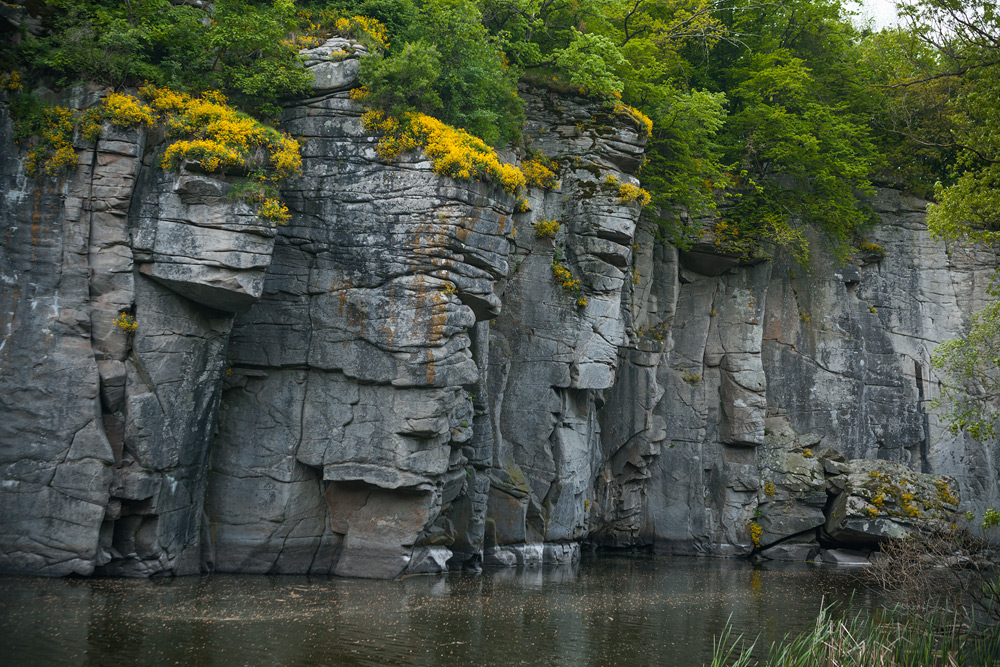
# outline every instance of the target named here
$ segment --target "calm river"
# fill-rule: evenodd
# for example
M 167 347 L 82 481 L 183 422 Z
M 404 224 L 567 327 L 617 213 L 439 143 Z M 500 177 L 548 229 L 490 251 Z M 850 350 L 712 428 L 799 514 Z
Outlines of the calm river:
M 591 558 L 578 567 L 529 571 L 493 570 L 480 575 L 414 576 L 395 581 L 353 580 L 323 577 L 218 575 L 154 580 L 0 578 L 0 664 L 5 665 L 373 665 L 662 665 L 697 666 L 710 661 L 713 640 L 730 616 L 737 632 L 758 635 L 766 643 L 811 624 L 822 600 L 846 602 L 857 584 L 856 571 L 803 564 L 773 564 L 755 567 L 739 560 L 650 557 Z M 860 588 L 852 601 L 857 610 L 876 603 L 872 596 Z

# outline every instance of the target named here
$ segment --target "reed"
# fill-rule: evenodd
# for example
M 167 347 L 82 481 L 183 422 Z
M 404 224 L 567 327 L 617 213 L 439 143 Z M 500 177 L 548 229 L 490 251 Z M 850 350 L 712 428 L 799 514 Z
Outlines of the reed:
M 840 616 L 834 606 L 822 606 L 813 626 L 797 635 L 790 635 L 770 646 L 765 657 L 755 656 L 757 641 L 747 643 L 742 634 L 733 638 L 731 626 L 728 622 L 720 636 L 713 641 L 712 667 L 942 667 L 983 666 L 1000 664 L 1000 626 L 992 625 L 974 632 L 962 623 L 959 615 L 939 610 L 930 610 L 921 614 L 905 614 L 888 610 L 874 615 Z

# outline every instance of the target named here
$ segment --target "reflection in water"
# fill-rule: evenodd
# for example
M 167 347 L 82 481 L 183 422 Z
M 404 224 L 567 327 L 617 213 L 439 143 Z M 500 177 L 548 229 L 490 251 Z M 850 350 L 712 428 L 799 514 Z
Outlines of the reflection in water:
M 482 575 L 458 574 L 379 581 L 311 577 L 222 575 L 154 580 L 0 578 L 0 652 L 6 665 L 101 665 L 118 664 L 245 665 L 700 665 L 710 660 L 712 640 L 731 615 L 737 633 L 761 634 L 761 646 L 810 624 L 822 600 L 847 602 L 856 582 L 853 572 L 801 564 L 759 567 L 732 560 L 641 557 L 595 559 L 579 567 L 488 571 Z M 863 590 L 853 597 L 855 609 L 875 604 Z

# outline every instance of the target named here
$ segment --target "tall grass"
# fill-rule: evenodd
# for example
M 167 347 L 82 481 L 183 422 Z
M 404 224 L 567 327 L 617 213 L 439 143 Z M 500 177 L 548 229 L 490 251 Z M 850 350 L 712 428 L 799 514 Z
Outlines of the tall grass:
M 970 632 L 955 615 L 933 610 L 917 615 L 888 612 L 872 616 L 859 614 L 852 617 L 839 618 L 831 607 L 823 606 L 814 625 L 809 629 L 771 645 L 765 659 L 754 659 L 755 642 L 747 646 L 742 635 L 732 638 L 732 627 L 728 622 L 721 636 L 713 642 L 714 651 L 712 667 L 948 667 L 1000 665 L 1000 627 L 994 625 L 977 632 Z

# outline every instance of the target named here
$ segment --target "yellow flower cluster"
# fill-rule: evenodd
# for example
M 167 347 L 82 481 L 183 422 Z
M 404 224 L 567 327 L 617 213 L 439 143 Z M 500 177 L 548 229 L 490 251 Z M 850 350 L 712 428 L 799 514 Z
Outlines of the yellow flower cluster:
M 767 497 L 774 497 L 776 490 L 774 483 L 769 481 L 764 484 L 764 492 Z
M 759 548 L 761 545 L 760 539 L 763 533 L 763 529 L 757 522 L 751 522 L 749 529 L 750 536 L 754 547 Z
M 356 16 L 348 17 L 342 17 L 337 19 L 334 24 L 335 30 L 342 35 L 349 36 L 366 41 L 371 48 L 378 50 L 384 50 L 388 45 L 388 33 L 385 26 L 378 20 L 364 16 Z
M 495 151 L 480 139 L 462 130 L 450 126 L 426 114 L 412 113 L 405 115 L 401 120 L 388 116 L 377 110 L 368 110 L 362 117 L 363 125 L 368 132 L 384 134 L 377 147 L 380 157 L 388 161 L 396 158 L 402 153 L 422 147 L 432 162 L 435 173 L 461 180 L 491 180 L 507 191 L 513 193 L 525 186 L 525 176 L 517 167 L 500 162 Z
M 882 256 L 884 257 L 886 253 L 885 249 L 879 244 L 870 241 L 868 242 L 864 242 L 859 245 L 859 250 L 865 253 L 869 253 Z
M 552 267 L 557 281 L 565 291 L 572 292 L 580 289 L 581 283 L 580 279 L 574 278 L 571 272 L 557 260 L 553 260 Z
M 361 102 L 367 99 L 370 93 L 369 89 L 365 85 L 357 88 L 353 88 L 349 93 L 350 99 Z
M 263 218 L 282 225 L 286 224 L 291 217 L 287 206 L 277 199 L 271 198 L 265 198 L 258 211 L 258 215 Z
M 186 158 L 198 162 L 205 171 L 213 172 L 239 166 L 243 163 L 242 155 L 228 146 L 217 141 L 206 139 L 197 139 L 195 140 L 177 140 L 170 144 L 162 156 L 160 166 L 165 169 L 172 169 L 178 166 L 182 158 Z
M 576 296 L 576 305 L 581 308 L 587 306 L 587 301 L 586 297 L 582 295 L 582 285 L 580 279 L 574 278 L 570 270 L 563 265 L 558 258 L 554 258 L 551 265 L 556 281 L 562 286 L 563 291 Z
M 902 493 L 899 497 L 899 505 L 904 514 L 909 517 L 915 517 L 920 514 L 919 510 L 912 504 L 915 498 L 914 494 L 910 493 Z
M 334 34 L 351 37 L 364 44 L 371 50 L 383 50 L 388 47 L 388 32 L 384 24 L 373 18 L 358 15 L 347 17 L 332 9 L 310 11 L 304 10 L 297 13 L 300 29 L 316 39 Z M 292 48 L 308 48 L 311 39 L 307 36 L 293 38 L 282 43 Z
M 553 169 L 554 165 L 553 161 L 548 161 L 540 157 L 535 157 L 522 162 L 520 168 L 525 177 L 526 185 L 546 189 L 557 188 L 559 184 L 556 180 L 556 175 Z
M 113 323 L 123 330 L 130 333 L 135 331 L 137 328 L 137 321 L 125 311 L 121 311 Z
M 698 385 L 702 382 L 703 378 L 701 374 L 694 371 L 690 371 L 682 374 L 681 379 L 685 382 L 691 385 Z
M 298 51 L 306 49 L 314 48 L 321 45 L 323 41 L 320 37 L 312 35 L 295 35 L 287 39 L 280 42 L 283 46 L 293 51 Z
M 262 166 L 262 153 L 267 156 L 268 165 L 278 179 L 298 174 L 301 170 L 301 157 L 297 141 L 235 110 L 227 104 L 225 96 L 216 91 L 210 91 L 197 98 L 180 92 L 148 85 L 140 89 L 140 95 L 148 101 L 149 105 L 165 122 L 168 136 L 175 139 L 167 148 L 161 160 L 161 166 L 166 169 L 176 168 L 182 159 L 198 160 L 205 170 L 211 172 L 228 168 Z
M 631 184 L 625 183 L 619 187 L 618 197 L 620 201 L 624 203 L 639 202 L 640 206 L 644 207 L 650 204 L 651 200 L 651 196 L 648 191 Z
M 43 110 L 44 126 L 40 144 L 29 151 L 26 157 L 25 168 L 27 173 L 33 177 L 44 175 L 55 177 L 75 167 L 79 159 L 73 147 L 73 136 L 75 121 L 74 112 L 62 107 L 50 107 Z
M 634 120 L 641 129 L 644 130 L 647 137 L 652 137 L 653 121 L 642 112 L 635 108 L 624 104 L 620 102 L 616 102 L 614 108 L 615 114 L 624 115 Z
M 952 494 L 950 488 L 947 483 L 942 480 L 935 481 L 935 483 L 937 498 L 943 503 L 957 506 L 959 503 L 959 499 Z
M 132 127 L 142 124 L 152 126 L 156 121 L 155 112 L 147 106 L 134 97 L 118 93 L 111 93 L 104 98 L 102 108 L 102 117 L 108 120 L 114 125 L 120 127 Z
M 13 92 L 20 91 L 22 88 L 19 72 L 15 70 L 0 75 L 0 87 Z
M 621 203 L 626 204 L 638 201 L 641 207 L 647 206 L 651 201 L 651 196 L 648 191 L 634 185 L 626 183 L 622 183 L 618 178 L 613 175 L 608 175 L 603 183 L 615 191 Z
M 535 236 L 538 238 L 550 238 L 554 237 L 561 227 L 560 223 L 556 220 L 543 220 L 535 223 Z

